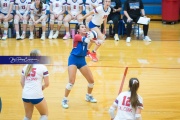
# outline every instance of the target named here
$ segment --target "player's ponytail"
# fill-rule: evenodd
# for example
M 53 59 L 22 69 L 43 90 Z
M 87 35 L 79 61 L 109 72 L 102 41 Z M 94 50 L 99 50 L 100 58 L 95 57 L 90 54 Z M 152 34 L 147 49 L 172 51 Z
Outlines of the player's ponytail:
M 25 76 L 27 77 L 32 70 L 33 64 L 28 64 L 28 65 L 25 72 Z M 40 55 L 40 51 L 36 49 L 34 51 L 33 49 L 30 53 L 30 56 L 39 56 Z
M 39 11 L 36 13 L 40 14 L 42 12 L 43 6 L 43 2 L 41 0 L 39 6 Z
M 139 87 L 139 80 L 136 78 L 131 78 L 129 81 L 129 87 L 131 92 L 131 96 L 130 99 L 132 107 L 135 108 L 139 105 L 138 94 L 137 96 L 137 91 Z

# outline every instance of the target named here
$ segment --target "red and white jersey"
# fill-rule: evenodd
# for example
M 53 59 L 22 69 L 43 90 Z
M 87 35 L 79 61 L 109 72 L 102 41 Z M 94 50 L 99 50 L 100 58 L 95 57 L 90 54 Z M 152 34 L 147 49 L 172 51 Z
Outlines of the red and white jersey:
M 101 2 L 97 0 L 86 0 L 86 6 L 89 6 L 90 9 L 88 10 L 91 11 L 92 10 L 100 5 L 102 5 L 102 0 Z
M 33 14 L 40 17 L 41 15 L 42 17 L 42 12 L 43 12 L 47 13 L 46 12 L 46 5 L 43 3 L 42 11 L 40 14 L 38 14 L 39 8 L 36 8 L 36 6 L 35 2 L 31 4 L 30 9 L 32 12 L 33 10 Z
M 10 7 L 11 3 L 13 5 L 14 4 L 14 0 L 0 0 L 0 4 L 1 12 L 7 14 L 8 14 Z M 12 11 L 9 13 L 13 13 L 13 8 L 12 6 Z
M 108 8 L 105 12 L 103 5 L 101 5 L 96 8 L 94 8 L 94 14 L 95 12 L 94 16 L 93 16 L 91 21 L 96 25 L 100 26 L 103 22 L 108 16 L 110 13 L 111 9 L 109 6 Z
M 64 6 L 66 6 L 66 1 L 64 0 L 50 0 L 50 5 L 52 5 L 52 8 L 53 12 L 57 13 L 58 15 L 61 11 L 62 13 L 63 7 Z
M 131 105 L 130 99 L 131 93 L 130 91 L 127 91 L 120 93 L 118 97 L 116 99 L 114 103 L 115 106 L 116 104 L 117 108 L 117 113 L 114 119 L 115 120 L 135 120 L 135 107 L 134 109 Z M 138 99 L 140 103 L 140 106 L 136 106 L 139 108 L 143 109 L 143 100 L 141 96 L 139 95 L 138 94 Z
M 16 0 L 15 5 L 18 6 L 18 9 L 21 14 L 24 14 L 28 7 L 29 6 L 31 5 L 31 0 L 23 0 L 25 1 L 21 0 Z
M 45 66 L 41 64 L 34 64 L 31 72 L 27 77 L 25 77 L 25 82 L 24 87 L 22 93 L 22 98 L 31 99 L 36 99 L 43 98 L 44 96 L 42 90 L 42 86 L 43 78 L 49 75 L 48 71 L 46 67 L 47 66 Z M 24 67 L 22 71 L 22 75 L 25 76 L 25 73 L 26 69 L 28 65 L 24 66 Z
M 80 6 L 84 5 L 83 4 L 83 1 L 81 0 L 73 0 L 75 1 L 71 0 L 67 0 L 67 6 L 69 7 L 70 5 L 71 12 L 74 16 L 75 15 L 80 11 Z

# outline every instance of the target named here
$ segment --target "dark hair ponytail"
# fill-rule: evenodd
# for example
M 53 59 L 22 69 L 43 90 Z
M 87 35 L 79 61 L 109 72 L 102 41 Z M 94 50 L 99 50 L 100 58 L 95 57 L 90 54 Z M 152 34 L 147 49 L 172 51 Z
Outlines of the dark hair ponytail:
M 36 13 L 40 14 L 42 12 L 43 6 L 43 2 L 41 0 L 39 6 L 39 11 Z
M 131 78 L 129 81 L 129 87 L 131 92 L 131 96 L 130 99 L 132 107 L 135 108 L 140 104 L 138 98 L 137 91 L 139 87 L 139 80 L 136 78 Z

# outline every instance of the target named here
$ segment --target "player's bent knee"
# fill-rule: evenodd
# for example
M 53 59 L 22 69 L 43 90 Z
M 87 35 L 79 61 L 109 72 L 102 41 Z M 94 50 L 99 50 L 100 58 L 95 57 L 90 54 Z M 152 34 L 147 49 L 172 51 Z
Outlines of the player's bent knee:
M 62 21 L 58 21 L 58 25 L 61 26 L 62 25 Z
M 29 21 L 29 25 L 32 26 L 30 25 L 34 25 L 33 21 Z
M 8 28 L 8 22 L 5 22 L 4 20 L 3 24 L 4 28 Z
M 50 20 L 50 24 L 54 24 L 54 20 Z
M 46 21 L 42 21 L 42 26 L 46 26 Z
M 48 120 L 48 119 L 47 115 L 41 115 L 40 120 Z
M 73 86 L 73 84 L 69 83 L 66 85 L 66 89 L 69 90 L 71 90 Z
M 19 22 L 19 20 L 15 19 L 14 20 L 14 24 L 18 24 Z
M 27 20 L 23 20 L 23 24 L 27 24 Z
M 88 86 L 89 88 L 93 88 L 94 87 L 94 83 L 89 83 Z
M 64 22 L 64 26 L 67 27 L 69 27 L 69 23 L 68 22 Z

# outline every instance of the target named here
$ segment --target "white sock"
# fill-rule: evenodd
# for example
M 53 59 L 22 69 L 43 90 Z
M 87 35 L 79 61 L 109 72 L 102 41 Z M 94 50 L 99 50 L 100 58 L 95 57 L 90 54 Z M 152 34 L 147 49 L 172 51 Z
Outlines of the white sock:
M 29 32 L 31 33 L 29 34 L 33 36 L 33 32 Z
M 68 32 L 66 32 L 66 35 L 70 35 L 70 33 Z

